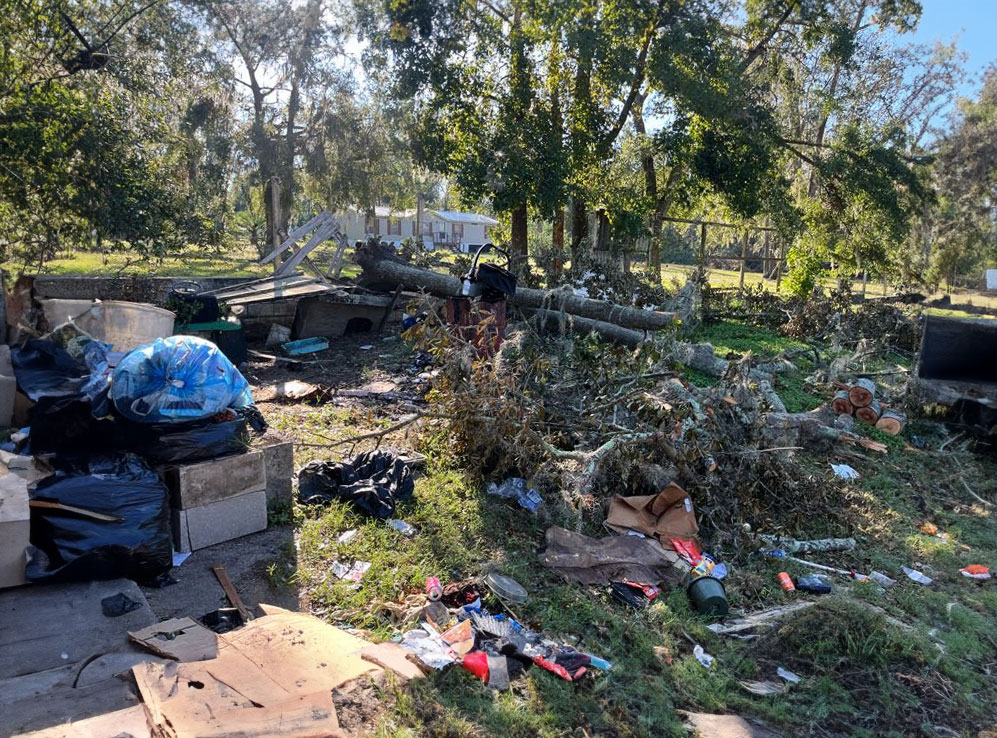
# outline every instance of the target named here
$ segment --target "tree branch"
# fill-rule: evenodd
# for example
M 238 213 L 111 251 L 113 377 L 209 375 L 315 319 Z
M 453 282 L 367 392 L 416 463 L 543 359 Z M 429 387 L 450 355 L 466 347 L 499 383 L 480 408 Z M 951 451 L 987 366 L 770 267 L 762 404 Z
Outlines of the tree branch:
M 651 41 L 658 23 L 657 19 L 648 29 L 637 61 L 630 90 L 614 126 L 603 140 L 600 148 L 605 152 L 611 146 L 622 129 L 639 94 L 644 81 L 645 67 Z
M 763 39 L 750 50 L 740 67 L 741 72 L 747 71 L 757 58 L 760 56 L 782 26 L 788 19 L 797 4 L 797 0 L 790 0 L 783 14 Z

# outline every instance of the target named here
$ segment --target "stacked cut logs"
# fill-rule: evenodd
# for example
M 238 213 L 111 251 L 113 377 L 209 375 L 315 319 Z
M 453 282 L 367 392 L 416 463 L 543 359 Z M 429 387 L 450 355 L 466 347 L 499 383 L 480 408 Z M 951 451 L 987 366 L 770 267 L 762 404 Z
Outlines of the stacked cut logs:
M 876 427 L 891 435 L 898 435 L 906 424 L 906 416 L 900 411 L 884 407 L 875 397 L 876 387 L 874 382 L 865 378 L 860 378 L 845 389 L 838 390 L 832 400 L 831 407 L 837 415 L 853 415 L 860 420 Z

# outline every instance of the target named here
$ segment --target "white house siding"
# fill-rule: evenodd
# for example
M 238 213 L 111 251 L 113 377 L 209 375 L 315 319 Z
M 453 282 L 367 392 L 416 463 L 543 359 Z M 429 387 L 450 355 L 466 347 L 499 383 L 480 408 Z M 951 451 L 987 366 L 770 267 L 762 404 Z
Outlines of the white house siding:
M 349 243 L 366 240 L 369 235 L 366 230 L 366 217 L 360 213 L 350 211 L 336 216 L 344 229 Z M 401 234 L 388 234 L 388 218 L 377 217 L 377 236 L 383 240 L 398 241 L 413 237 L 420 241 L 420 234 L 416 233 L 416 217 L 401 217 Z M 423 219 L 422 226 L 424 233 L 439 241 L 439 234 L 445 234 L 445 242 L 454 242 L 453 224 L 441 221 L 426 214 Z M 477 246 L 488 242 L 487 226 L 478 224 L 463 224 L 463 236 L 459 240 L 471 246 Z

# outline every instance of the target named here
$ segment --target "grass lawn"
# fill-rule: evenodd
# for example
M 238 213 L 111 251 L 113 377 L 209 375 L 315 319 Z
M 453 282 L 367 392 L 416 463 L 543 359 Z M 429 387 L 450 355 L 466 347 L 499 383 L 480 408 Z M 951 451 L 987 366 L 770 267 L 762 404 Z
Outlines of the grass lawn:
M 456 665 L 397 690 L 376 729 L 377 736 L 499 736 L 503 738 L 573 736 L 685 736 L 677 709 L 760 717 L 784 735 L 883 736 L 975 735 L 992 726 L 997 687 L 997 587 L 963 578 L 957 569 L 974 562 L 997 568 L 997 525 L 993 511 L 966 494 L 963 482 L 984 498 L 997 499 L 997 466 L 992 458 L 971 454 L 960 439 L 941 452 L 937 426 L 912 422 L 901 438 L 868 432 L 890 448 L 886 455 L 801 451 L 803 473 L 833 491 L 842 506 L 833 519 L 810 517 L 801 531 L 781 531 L 813 537 L 848 534 L 859 540 L 854 552 L 803 556 L 838 568 L 884 571 L 899 582 L 891 591 L 833 576 L 834 593 L 823 597 L 782 592 L 774 576 L 782 569 L 795 576 L 813 572 L 804 566 L 736 550 L 718 550 L 705 538 L 704 548 L 730 565 L 727 589 L 732 606 L 750 611 L 806 599 L 820 602 L 761 639 L 745 641 L 715 635 L 705 627 L 709 621 L 693 612 L 682 589 L 667 590 L 650 608 L 636 613 L 611 599 L 606 588 L 569 584 L 537 563 L 546 528 L 553 524 L 573 527 L 578 515 L 549 492 L 545 509 L 536 516 L 484 493 L 484 481 L 469 476 L 453 453 L 443 428 L 431 421 L 416 435 L 388 439 L 399 445 L 414 444 L 430 458 L 417 482 L 415 498 L 402 504 L 397 514 L 420 530 L 410 539 L 341 505 L 294 510 L 298 547 L 272 565 L 271 576 L 300 587 L 311 610 L 334 623 L 347 623 L 388 639 L 407 629 L 399 614 L 407 598 L 421 592 L 425 576 L 437 575 L 446 583 L 497 568 L 519 581 L 532 596 L 514 615 L 532 627 L 574 642 L 579 649 L 607 658 L 614 666 L 570 684 L 534 667 L 506 692 L 493 692 Z M 391 424 L 391 415 L 375 410 L 318 405 L 299 408 L 274 423 L 304 442 L 338 438 Z M 801 345 L 767 329 L 721 322 L 705 328 L 697 338 L 714 342 L 718 353 L 770 355 Z M 808 360 L 799 359 L 802 373 L 781 378 L 777 388 L 791 410 L 806 410 L 828 400 L 803 385 Z M 783 695 L 755 696 L 739 682 L 775 680 L 780 665 L 804 678 Z M 328 574 L 333 561 L 370 560 L 372 567 L 356 591 Z M 405 360 L 405 344 L 397 343 L 367 363 L 365 378 L 376 378 L 383 364 Z M 836 480 L 827 462 L 848 462 L 862 475 L 857 481 Z M 900 567 L 911 566 L 935 578 L 928 588 L 906 579 Z M 696 642 L 717 659 L 708 671 L 691 654 Z M 328 450 L 302 447 L 296 463 L 329 456 Z M 918 529 L 924 521 L 933 522 L 945 537 L 924 534 Z M 789 497 L 764 503 L 808 506 L 808 500 Z M 354 527 L 360 532 L 346 544 L 337 543 L 339 534 Z M 916 449 L 906 442 L 914 434 L 926 439 L 927 449 Z M 935 733 L 934 724 L 954 731 Z M 696 503 L 697 488 L 687 489 Z

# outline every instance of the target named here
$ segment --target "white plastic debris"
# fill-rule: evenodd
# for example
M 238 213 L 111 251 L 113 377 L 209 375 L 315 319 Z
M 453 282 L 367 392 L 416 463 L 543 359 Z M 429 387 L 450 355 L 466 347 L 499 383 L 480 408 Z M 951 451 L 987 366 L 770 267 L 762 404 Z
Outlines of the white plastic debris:
M 434 637 L 424 629 L 420 628 L 405 633 L 398 645 L 416 655 L 419 661 L 432 669 L 441 669 L 453 663 L 455 659 L 449 655 L 449 648 L 438 637 Z
M 705 652 L 702 646 L 697 643 L 694 647 L 693 653 L 698 662 L 705 668 L 709 669 L 716 658 Z
M 191 555 L 192 552 L 181 553 L 174 551 L 172 554 L 172 563 L 173 567 L 178 567 L 184 563 Z
M 340 544 L 346 544 L 356 536 L 358 532 L 358 529 L 351 529 L 344 532 L 338 536 L 337 541 Z
M 832 470 L 837 477 L 843 479 L 858 479 L 860 475 L 854 468 L 846 464 L 834 464 L 830 464 Z
M 885 589 L 889 589 L 896 585 L 896 581 L 885 574 L 881 572 L 873 570 L 874 571 L 870 571 L 869 578 L 871 579 Z
M 930 585 L 934 580 L 921 572 L 902 565 L 902 569 L 909 579 L 923 585 Z
M 802 678 L 796 674 L 782 667 L 777 667 L 777 675 L 784 680 L 790 683 L 796 684 L 802 681 Z

